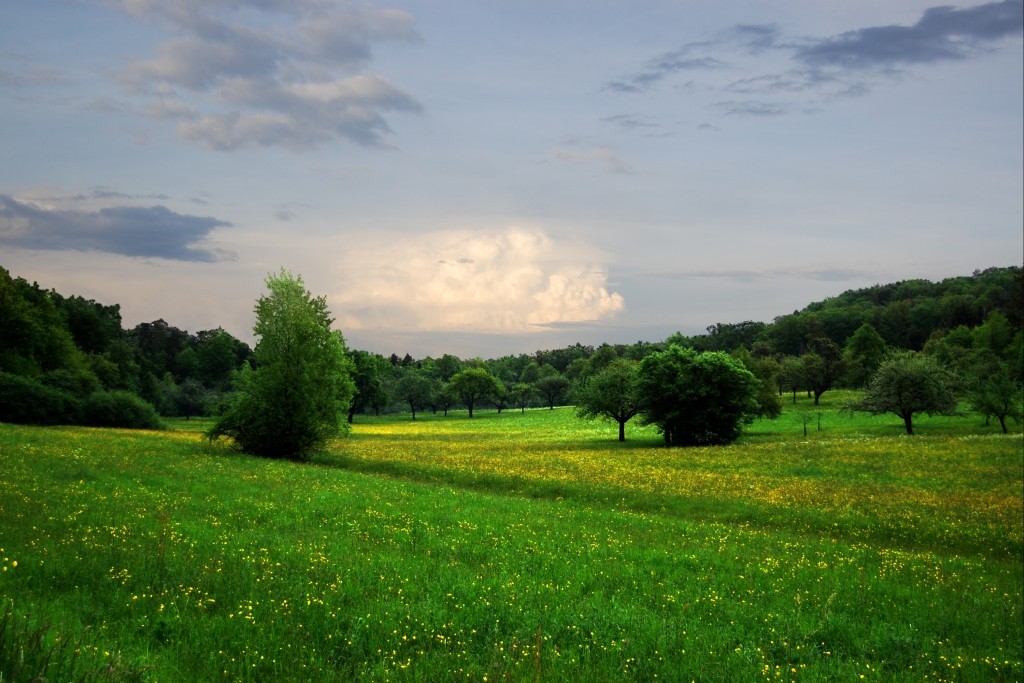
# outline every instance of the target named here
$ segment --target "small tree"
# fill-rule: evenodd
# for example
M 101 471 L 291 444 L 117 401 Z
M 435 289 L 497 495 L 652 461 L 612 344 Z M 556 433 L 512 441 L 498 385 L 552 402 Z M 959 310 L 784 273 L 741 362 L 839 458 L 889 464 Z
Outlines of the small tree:
M 569 388 L 569 381 L 561 375 L 556 373 L 545 376 L 537 380 L 534 385 L 538 393 L 545 401 L 551 410 L 560 396 Z
M 637 394 L 644 423 L 657 425 L 662 432 L 667 446 L 724 444 L 735 440 L 741 432 L 743 424 L 751 422 L 758 409 L 755 399 L 758 381 L 741 363 L 723 352 L 698 352 L 672 344 L 668 349 L 648 356 L 641 361 L 637 382 Z
M 243 452 L 261 456 L 303 460 L 349 426 L 343 420 L 355 391 L 351 377 L 352 367 L 341 333 L 330 329 L 332 320 L 324 297 L 313 297 L 305 288 L 303 281 L 283 269 L 276 275 L 268 275 L 266 283 L 270 295 L 261 296 L 255 307 L 257 320 L 253 331 L 259 339 L 253 354 L 257 369 L 239 373 L 238 397 L 208 432 L 208 438 L 231 437 Z
M 395 391 L 395 397 L 409 405 L 413 421 L 416 419 L 416 410 L 427 407 L 433 404 L 438 390 L 435 380 L 421 370 L 410 366 L 398 381 Z
M 578 416 L 582 418 L 608 418 L 618 423 L 618 441 L 625 441 L 625 424 L 638 414 L 640 407 L 636 393 L 636 382 L 639 362 L 623 359 L 615 359 L 595 374 L 580 382 L 571 393 L 571 400 L 575 403 Z
M 450 378 L 448 385 L 452 391 L 459 396 L 468 409 L 469 417 L 473 417 L 474 407 L 479 401 L 485 400 L 498 391 L 498 380 L 485 369 L 477 367 L 471 367 L 457 373 Z
M 892 413 L 902 418 L 908 436 L 913 434 L 913 415 L 921 413 L 947 415 L 956 415 L 957 401 L 955 393 L 956 379 L 934 357 L 918 352 L 904 350 L 891 353 L 881 364 L 869 384 L 864 395 L 859 399 L 847 405 L 848 409 L 876 414 Z
M 513 385 L 509 391 L 510 398 L 513 406 L 520 409 L 522 413 L 525 413 L 525 408 L 528 407 L 532 400 L 537 394 L 536 390 L 533 384 L 522 382 L 518 382 Z
M 1003 434 L 1008 433 L 1007 418 L 1011 418 L 1019 424 L 1024 416 L 1022 402 L 1024 395 L 1024 387 L 1014 379 L 1009 364 L 1001 360 L 991 351 L 984 349 L 977 353 L 974 361 L 969 368 L 967 382 L 967 397 L 975 411 L 985 417 L 987 423 L 989 418 L 994 417 L 999 421 Z

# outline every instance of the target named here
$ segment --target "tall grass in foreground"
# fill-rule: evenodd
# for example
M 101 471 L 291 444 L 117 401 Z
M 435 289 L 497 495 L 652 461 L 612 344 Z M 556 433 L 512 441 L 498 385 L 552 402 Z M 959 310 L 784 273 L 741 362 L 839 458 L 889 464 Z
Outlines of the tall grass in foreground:
M 991 435 L 968 420 L 957 428 L 922 423 L 921 437 L 875 436 L 885 423 L 830 414 L 805 441 L 790 414 L 774 425 L 756 425 L 743 443 L 723 448 L 665 450 L 656 434 L 635 429 L 621 446 L 608 424 L 579 422 L 568 409 L 467 417 L 365 420 L 313 465 L 250 459 L 204 442 L 197 432 L 180 429 L 164 433 L 0 426 L 0 600 L 0 668 L 4 681 L 62 670 L 61 680 L 349 680 L 490 681 L 1019 680 L 1024 677 L 1022 506 L 1022 437 Z M 19 652 L 43 665 L 48 671 L 14 668 Z

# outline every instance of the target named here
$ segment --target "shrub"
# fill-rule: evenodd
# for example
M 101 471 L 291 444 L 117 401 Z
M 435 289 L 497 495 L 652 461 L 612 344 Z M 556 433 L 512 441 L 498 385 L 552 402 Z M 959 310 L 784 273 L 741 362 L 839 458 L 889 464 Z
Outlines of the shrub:
M 55 388 L 47 386 L 28 377 L 0 372 L 0 421 L 13 423 L 42 425 L 66 423 L 70 421 L 76 410 L 76 401 L 70 394 Z
M 100 391 L 92 394 L 82 401 L 77 416 L 78 423 L 86 426 L 131 428 L 136 429 L 162 429 L 163 425 L 156 410 L 152 405 L 136 395 L 125 391 Z

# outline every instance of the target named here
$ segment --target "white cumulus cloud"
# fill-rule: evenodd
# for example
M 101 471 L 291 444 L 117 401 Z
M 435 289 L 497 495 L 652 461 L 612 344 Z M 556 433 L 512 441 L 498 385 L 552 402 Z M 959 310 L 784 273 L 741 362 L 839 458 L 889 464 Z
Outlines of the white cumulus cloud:
M 625 308 L 622 295 L 607 291 L 605 271 L 594 255 L 580 245 L 558 244 L 542 230 L 514 228 L 499 232 L 463 230 L 444 231 L 421 235 L 380 235 L 378 245 L 361 240 L 359 249 L 339 262 L 339 289 L 329 298 L 342 329 L 398 328 L 421 331 L 520 332 L 538 331 L 556 325 L 594 322 L 612 318 Z

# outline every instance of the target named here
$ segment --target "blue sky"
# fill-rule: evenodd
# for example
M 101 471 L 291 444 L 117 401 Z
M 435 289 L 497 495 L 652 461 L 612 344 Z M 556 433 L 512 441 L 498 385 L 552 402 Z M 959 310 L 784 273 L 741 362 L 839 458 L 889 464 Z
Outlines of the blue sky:
M 951 5 L 912 0 L 647 1 L 575 0 L 341 2 L 328 0 L 11 0 L 0 8 L 0 266 L 44 287 L 120 305 L 126 327 L 160 318 L 192 332 L 219 326 L 250 342 L 254 304 L 267 273 L 286 267 L 324 296 L 351 346 L 385 354 L 495 356 L 580 343 L 659 341 L 672 332 L 696 333 L 715 322 L 765 321 L 852 288 L 912 278 L 940 279 L 1024 260 L 1024 80 L 1021 0 Z

